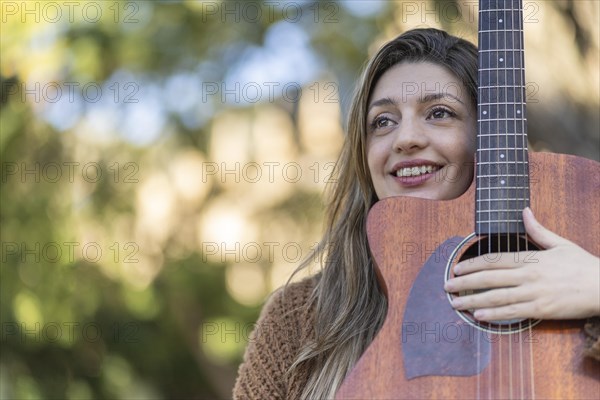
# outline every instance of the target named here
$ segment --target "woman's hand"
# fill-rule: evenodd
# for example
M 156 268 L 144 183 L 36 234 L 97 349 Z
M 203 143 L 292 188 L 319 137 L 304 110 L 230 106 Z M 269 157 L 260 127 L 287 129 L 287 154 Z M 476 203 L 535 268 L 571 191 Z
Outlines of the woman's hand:
M 523 212 L 524 224 L 529 237 L 546 250 L 511 253 L 499 253 L 490 262 L 490 256 L 482 256 L 456 264 L 454 271 L 456 277 L 447 281 L 444 288 L 449 292 L 459 292 L 464 290 L 491 289 L 480 293 L 457 297 L 452 302 L 453 307 L 460 310 L 475 309 L 474 318 L 485 321 L 521 318 L 550 319 L 578 319 L 600 314 L 600 259 L 573 243 L 544 228 L 535 218 L 531 210 L 527 207 Z

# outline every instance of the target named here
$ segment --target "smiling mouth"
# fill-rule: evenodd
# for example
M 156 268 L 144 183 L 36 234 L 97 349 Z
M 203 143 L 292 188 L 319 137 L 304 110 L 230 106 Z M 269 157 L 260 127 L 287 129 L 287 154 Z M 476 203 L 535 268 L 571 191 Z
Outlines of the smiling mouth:
M 397 177 L 415 177 L 427 174 L 433 173 L 440 169 L 441 167 L 437 165 L 423 165 L 421 166 L 407 167 L 398 169 L 393 175 Z

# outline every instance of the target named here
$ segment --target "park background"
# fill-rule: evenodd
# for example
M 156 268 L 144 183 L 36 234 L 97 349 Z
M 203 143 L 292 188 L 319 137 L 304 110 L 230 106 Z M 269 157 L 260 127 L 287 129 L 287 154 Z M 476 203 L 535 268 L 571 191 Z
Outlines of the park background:
M 385 41 L 412 27 L 437 27 L 476 42 L 477 1 L 370 1 L 275 1 L 259 2 L 177 1 L 1 2 L 0 71 L 1 237 L 0 297 L 1 307 L 0 399 L 199 399 L 228 398 L 254 321 L 269 293 L 286 282 L 302 258 L 306 257 L 322 231 L 323 194 L 343 139 L 344 120 L 354 85 L 364 61 Z M 599 1 L 524 1 L 529 132 L 531 149 L 574 154 L 598 160 L 600 156 L 599 99 Z

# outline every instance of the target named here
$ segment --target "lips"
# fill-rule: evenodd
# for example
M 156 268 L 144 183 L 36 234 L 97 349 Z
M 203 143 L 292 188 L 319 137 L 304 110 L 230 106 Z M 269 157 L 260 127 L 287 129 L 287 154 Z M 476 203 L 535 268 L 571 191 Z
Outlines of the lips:
M 437 171 L 440 167 L 433 165 L 423 165 L 421 166 L 407 167 L 399 169 L 395 172 L 397 177 L 404 177 L 419 176 L 427 173 L 431 174 L 433 172 Z
M 396 163 L 390 173 L 395 178 L 393 179 L 403 186 L 414 186 L 419 185 L 434 176 L 436 172 L 443 167 L 439 164 L 429 160 L 419 159 L 415 159 Z

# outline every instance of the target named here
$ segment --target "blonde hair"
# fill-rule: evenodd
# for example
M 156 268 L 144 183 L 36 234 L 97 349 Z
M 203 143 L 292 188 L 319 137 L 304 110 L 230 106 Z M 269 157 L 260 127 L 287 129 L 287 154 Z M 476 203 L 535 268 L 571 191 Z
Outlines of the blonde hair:
M 477 49 L 473 44 L 436 29 L 417 29 L 406 32 L 383 46 L 367 64 L 356 87 L 348 118 L 346 138 L 334 171 L 335 185 L 329 188 L 324 235 L 314 252 L 296 271 L 306 268 L 315 255 L 319 257 L 322 268 L 308 306 L 315 309 L 314 340 L 302 344 L 289 373 L 301 368 L 308 372 L 308 381 L 301 398 L 310 399 L 333 398 L 342 381 L 374 338 L 384 321 L 387 311 L 387 300 L 380 288 L 373 259 L 368 246 L 366 231 L 366 219 L 368 211 L 377 199 L 369 173 L 366 155 L 366 115 L 370 95 L 379 78 L 391 67 L 401 62 L 431 62 L 445 67 L 461 80 L 475 106 L 477 97 Z

